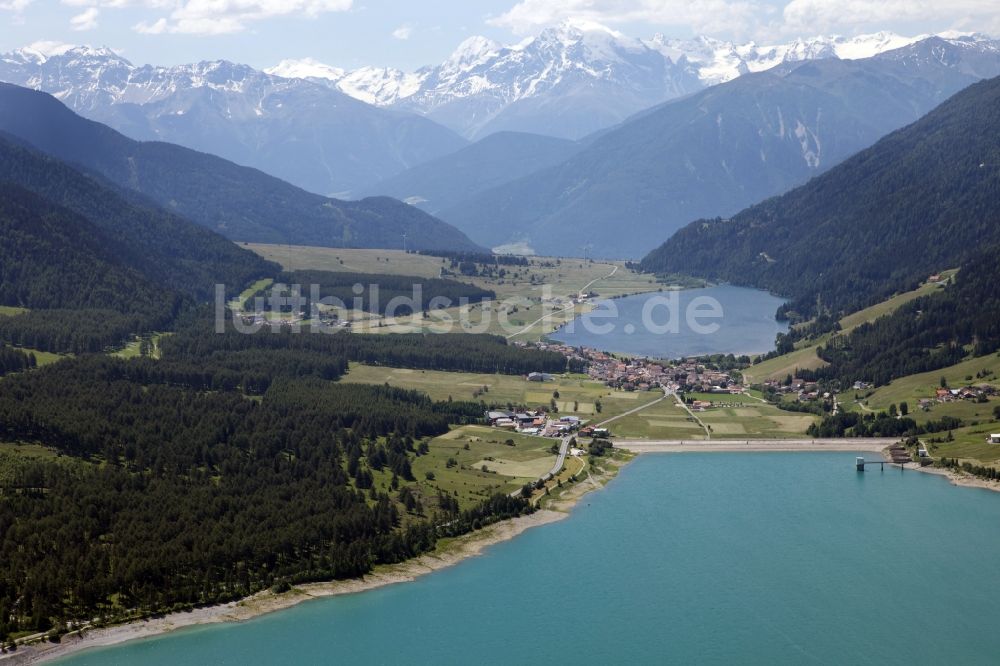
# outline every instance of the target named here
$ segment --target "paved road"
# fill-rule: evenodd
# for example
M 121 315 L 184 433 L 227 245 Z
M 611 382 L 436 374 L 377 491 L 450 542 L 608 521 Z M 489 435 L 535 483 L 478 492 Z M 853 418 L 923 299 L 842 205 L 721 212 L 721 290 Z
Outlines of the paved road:
M 538 480 L 546 481 L 556 476 L 560 471 L 565 463 L 569 448 L 569 444 L 573 437 L 571 434 L 562 438 L 561 444 L 556 461 L 550 470 Z M 522 491 L 519 489 L 510 493 L 510 497 L 519 497 Z
M 557 475 L 565 463 L 569 448 L 570 441 L 573 439 L 573 436 L 564 436 L 562 440 L 556 462 L 548 473 L 542 477 L 543 480 L 547 480 Z
M 678 394 L 672 393 L 676 400 L 679 406 L 681 406 L 693 420 L 699 424 L 704 431 L 707 439 L 711 439 L 711 432 L 704 422 L 700 418 L 696 416 L 688 406 Z
M 843 438 L 841 439 L 797 439 L 705 440 L 614 440 L 614 447 L 638 453 L 675 452 L 700 452 L 777 451 L 781 452 L 810 451 L 852 452 L 865 453 L 881 453 L 883 449 L 898 442 L 899 438 Z

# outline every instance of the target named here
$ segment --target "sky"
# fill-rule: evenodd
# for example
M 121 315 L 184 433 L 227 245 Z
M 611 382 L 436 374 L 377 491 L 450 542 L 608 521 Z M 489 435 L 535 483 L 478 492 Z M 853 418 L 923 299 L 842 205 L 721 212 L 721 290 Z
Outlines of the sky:
M 740 41 L 774 42 L 822 34 L 853 35 L 887 29 L 907 36 L 951 30 L 984 32 L 1000 36 L 1000 2 L 994 0 L 458 0 L 451 2 L 420 0 L 0 0 L 0 53 L 31 44 L 85 44 L 111 47 L 133 62 L 168 65 L 222 58 L 263 68 L 287 58 L 311 58 L 346 69 L 365 65 L 390 66 L 408 70 L 443 61 L 465 37 L 483 35 L 504 43 L 514 43 L 566 18 L 600 22 L 633 37 L 649 37 L 658 32 L 677 38 L 701 34 Z

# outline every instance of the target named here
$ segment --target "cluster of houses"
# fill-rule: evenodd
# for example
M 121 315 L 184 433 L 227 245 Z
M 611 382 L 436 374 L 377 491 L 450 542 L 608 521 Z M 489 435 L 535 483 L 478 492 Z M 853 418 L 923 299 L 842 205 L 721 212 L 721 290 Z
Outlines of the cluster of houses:
M 583 435 L 592 434 L 595 429 L 587 427 L 581 429 L 584 423 L 579 417 L 568 415 L 557 419 L 551 418 L 542 410 L 531 410 L 524 412 L 513 412 L 502 410 L 489 410 L 485 415 L 488 422 L 492 427 L 513 431 L 528 435 L 536 435 L 548 437 L 560 437 L 578 431 Z
M 975 386 L 968 386 L 960 388 L 940 388 L 936 389 L 934 398 L 923 398 L 919 400 L 919 407 L 927 412 L 934 404 L 954 402 L 965 400 L 975 402 L 981 402 L 997 394 L 997 389 L 991 385 L 986 384 Z
M 793 378 L 790 383 L 777 380 L 768 380 L 764 382 L 765 389 L 770 389 L 778 393 L 787 394 L 794 394 L 800 402 L 811 402 L 823 399 L 828 399 L 831 397 L 829 392 L 821 392 L 818 382 L 810 381 L 799 378 Z

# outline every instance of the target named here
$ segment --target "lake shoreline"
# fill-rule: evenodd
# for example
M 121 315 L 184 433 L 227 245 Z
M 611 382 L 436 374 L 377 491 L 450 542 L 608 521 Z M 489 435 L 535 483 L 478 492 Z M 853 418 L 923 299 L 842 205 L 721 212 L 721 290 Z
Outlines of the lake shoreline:
M 563 344 L 592 348 L 632 357 L 661 358 L 682 358 L 703 356 L 716 353 L 751 356 L 774 350 L 776 334 L 788 331 L 788 323 L 776 320 L 775 314 L 785 300 L 763 290 L 728 285 L 679 289 L 663 289 L 628 296 L 596 299 L 590 312 L 581 313 L 544 336 L 548 340 Z
M 917 471 L 946 478 L 952 486 L 967 488 L 975 488 L 987 490 L 995 492 L 1000 492 L 1000 481 L 992 481 L 959 471 L 927 466 L 929 467 L 916 467 Z
M 237 601 L 213 605 L 120 624 L 68 633 L 57 644 L 44 641 L 20 647 L 17 651 L 0 655 L 0 666 L 45 663 L 64 658 L 85 650 L 112 646 L 136 640 L 148 639 L 188 628 L 228 622 L 245 622 L 267 614 L 287 609 L 307 601 L 336 596 L 360 593 L 399 583 L 411 582 L 422 576 L 447 568 L 484 553 L 489 547 L 513 539 L 528 530 L 568 518 L 572 509 L 586 494 L 603 488 L 625 462 L 616 462 L 612 472 L 594 477 L 601 483 L 582 480 L 564 489 L 550 500 L 552 508 L 541 508 L 530 514 L 502 521 L 468 534 L 446 540 L 436 550 L 398 564 L 377 566 L 373 572 L 357 579 L 309 583 L 294 586 L 290 591 L 278 594 L 265 590 Z
M 0 664 L 34 664 L 48 662 L 91 648 L 107 647 L 130 641 L 154 637 L 190 627 L 227 622 L 243 622 L 274 612 L 287 609 L 310 600 L 363 592 L 400 583 L 410 582 L 421 576 L 449 567 L 481 554 L 490 546 L 512 539 L 529 529 L 564 519 L 569 515 L 561 511 L 541 509 L 531 514 L 503 521 L 450 541 L 444 550 L 425 554 L 399 564 L 378 566 L 373 572 L 358 579 L 309 583 L 294 586 L 289 592 L 278 594 L 265 590 L 241 600 L 100 628 L 85 630 L 80 634 L 71 633 L 63 636 L 60 643 L 45 642 L 21 647 L 16 652 L 0 655 Z

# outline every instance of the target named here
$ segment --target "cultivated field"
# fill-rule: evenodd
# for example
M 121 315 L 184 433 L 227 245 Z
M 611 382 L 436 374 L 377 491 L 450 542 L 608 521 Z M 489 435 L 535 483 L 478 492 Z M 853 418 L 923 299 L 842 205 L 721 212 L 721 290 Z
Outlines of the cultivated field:
M 801 438 L 810 424 L 819 419 L 811 415 L 787 412 L 747 396 L 741 396 L 690 394 L 691 398 L 698 400 L 710 400 L 719 405 L 694 415 L 709 428 L 712 439 L 767 438 Z M 701 425 L 673 400 L 665 400 L 642 411 L 622 418 L 608 426 L 615 437 L 626 439 L 705 439 L 706 435 Z

